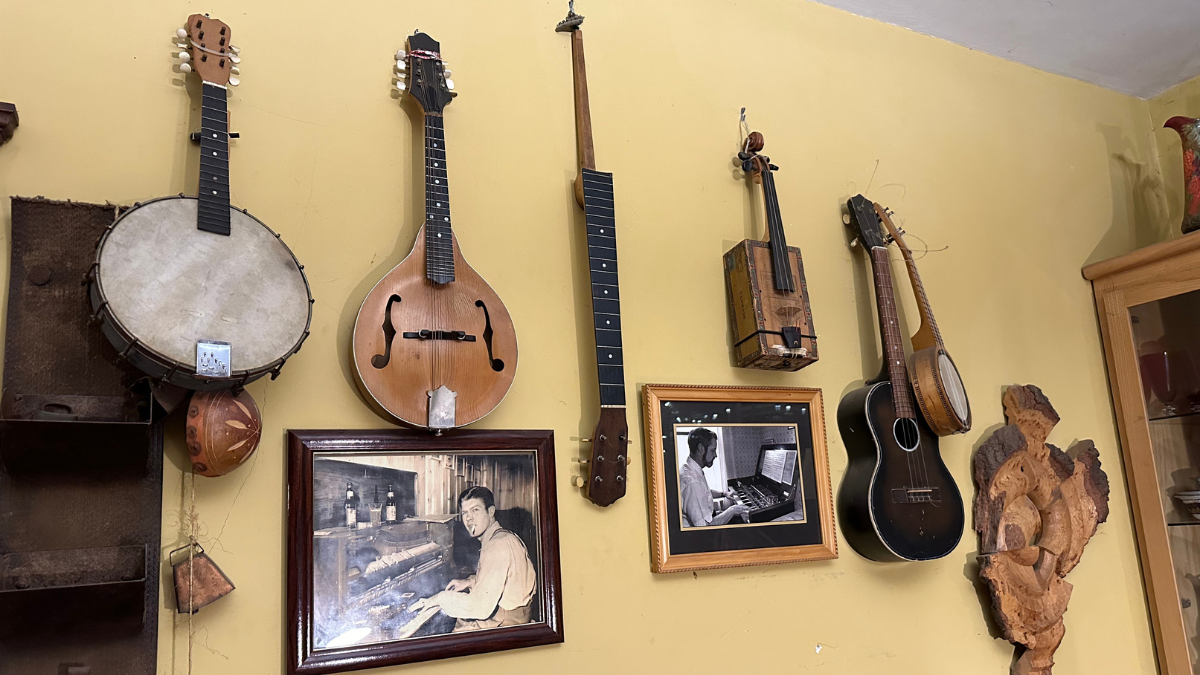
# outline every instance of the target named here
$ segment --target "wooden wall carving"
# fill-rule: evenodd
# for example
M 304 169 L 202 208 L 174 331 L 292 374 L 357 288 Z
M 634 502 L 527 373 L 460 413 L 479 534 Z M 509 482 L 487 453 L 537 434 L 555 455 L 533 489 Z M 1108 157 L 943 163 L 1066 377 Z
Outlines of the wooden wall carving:
M 1073 588 L 1064 578 L 1079 562 L 1086 544 L 1108 515 L 1109 484 L 1098 458 L 1098 452 L 1091 440 L 1078 441 L 1067 453 L 1045 441 L 1060 418 L 1042 392 L 1035 385 L 1007 387 L 1003 399 L 1008 424 L 995 432 L 979 449 L 974 458 L 974 476 L 977 488 L 973 526 L 981 538 L 980 573 L 991 594 L 994 614 L 1005 638 L 1018 646 L 1018 657 L 1011 667 L 1011 675 L 1051 675 L 1053 656 L 1065 633 L 1063 618 Z

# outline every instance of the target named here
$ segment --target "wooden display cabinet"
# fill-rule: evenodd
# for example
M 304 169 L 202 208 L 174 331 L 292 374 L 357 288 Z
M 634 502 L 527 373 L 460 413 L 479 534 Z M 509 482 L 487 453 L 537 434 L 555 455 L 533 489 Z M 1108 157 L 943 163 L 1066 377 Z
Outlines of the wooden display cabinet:
M 1200 344 L 1200 236 L 1198 232 L 1085 267 L 1082 274 L 1092 282 L 1103 338 L 1111 390 L 1114 403 L 1160 672 L 1164 675 L 1200 674 L 1200 522 L 1180 499 L 1181 493 L 1200 490 Z

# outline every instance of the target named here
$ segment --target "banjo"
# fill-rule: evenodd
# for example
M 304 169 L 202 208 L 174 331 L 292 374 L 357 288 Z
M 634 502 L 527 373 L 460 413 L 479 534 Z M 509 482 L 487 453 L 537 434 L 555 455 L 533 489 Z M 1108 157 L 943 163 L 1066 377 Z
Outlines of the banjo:
M 273 379 L 309 334 L 312 298 L 302 266 L 277 234 L 247 212 L 230 206 L 227 85 L 237 86 L 238 48 L 230 44 L 231 30 L 224 22 L 195 13 L 177 34 L 186 50 L 179 54 L 181 73 L 196 72 L 202 80 L 201 129 L 191 137 L 200 143 L 198 196 L 171 196 L 135 204 L 102 234 L 86 280 L 93 312 L 108 340 L 136 367 L 161 382 L 193 390 L 237 389 L 269 373 Z

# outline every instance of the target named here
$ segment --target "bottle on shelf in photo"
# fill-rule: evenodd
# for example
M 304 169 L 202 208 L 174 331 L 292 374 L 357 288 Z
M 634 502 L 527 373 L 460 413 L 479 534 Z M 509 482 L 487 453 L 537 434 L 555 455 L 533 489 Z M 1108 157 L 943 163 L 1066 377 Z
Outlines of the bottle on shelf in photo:
M 357 529 L 357 506 L 355 502 L 355 495 L 352 484 L 347 483 L 346 498 L 344 503 L 345 519 L 346 525 L 350 530 Z
M 397 506 L 392 485 L 388 484 L 386 499 L 384 506 L 384 522 L 390 524 L 395 524 L 398 520 Z

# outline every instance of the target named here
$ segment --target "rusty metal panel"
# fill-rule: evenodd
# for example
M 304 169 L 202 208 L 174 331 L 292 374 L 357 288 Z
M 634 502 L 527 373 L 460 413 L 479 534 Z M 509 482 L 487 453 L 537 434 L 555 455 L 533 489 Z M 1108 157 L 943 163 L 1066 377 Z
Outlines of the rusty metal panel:
M 119 212 L 115 206 L 16 198 L 12 200 L 12 255 L 0 415 L 0 675 L 71 672 L 153 674 L 156 668 L 163 427 L 161 409 L 154 406 L 145 377 L 124 363 L 90 318 L 91 314 L 83 280 L 94 255 L 94 244 Z

